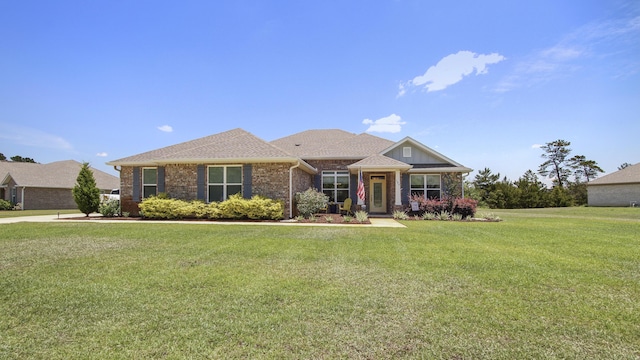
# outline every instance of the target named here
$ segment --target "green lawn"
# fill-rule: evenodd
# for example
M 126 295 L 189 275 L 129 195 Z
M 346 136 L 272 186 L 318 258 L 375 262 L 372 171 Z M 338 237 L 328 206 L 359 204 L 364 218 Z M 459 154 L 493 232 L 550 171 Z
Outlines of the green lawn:
M 533 358 L 632 359 L 640 357 L 640 209 L 566 209 L 493 211 L 505 221 L 499 223 L 406 221 L 407 229 L 352 227 L 312 227 L 150 224 L 140 223 L 105 224 L 87 223 L 7 224 L 0 226 L 0 358 L 37 359 L 100 358 L 119 359 L 168 358 L 373 358 L 512 359 Z

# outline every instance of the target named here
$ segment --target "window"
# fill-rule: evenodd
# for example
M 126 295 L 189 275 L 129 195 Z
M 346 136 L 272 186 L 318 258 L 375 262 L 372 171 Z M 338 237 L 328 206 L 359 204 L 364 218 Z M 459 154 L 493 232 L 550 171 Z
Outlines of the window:
M 143 198 L 157 195 L 157 168 L 142 168 L 142 176 Z
M 410 158 L 411 157 L 412 149 L 411 147 L 403 147 L 403 157 L 408 158 Z
M 349 197 L 349 175 L 348 171 L 323 171 L 322 176 L 322 192 L 329 197 L 329 202 L 344 202 L 345 199 Z
M 440 174 L 415 174 L 417 175 L 412 174 L 410 177 L 410 190 L 412 195 L 421 195 L 428 199 L 440 199 L 441 188 L 440 185 Z
M 229 198 L 229 196 L 242 192 L 242 166 L 208 166 L 208 202 L 216 202 L 223 201 Z

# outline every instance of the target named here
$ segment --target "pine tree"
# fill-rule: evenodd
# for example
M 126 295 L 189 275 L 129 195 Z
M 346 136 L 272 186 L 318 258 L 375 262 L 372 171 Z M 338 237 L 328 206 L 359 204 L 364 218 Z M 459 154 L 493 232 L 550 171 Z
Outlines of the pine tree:
M 559 139 L 555 141 L 548 143 L 540 148 L 546 152 L 540 156 L 547 159 L 539 168 L 538 173 L 553 180 L 555 184 L 562 188 L 563 188 L 568 181 L 568 179 L 571 174 L 570 166 L 567 158 L 571 151 L 569 141 Z
M 90 213 L 98 211 L 100 200 L 100 190 L 97 188 L 95 179 L 93 173 L 90 169 L 89 163 L 84 162 L 76 180 L 76 184 L 72 190 L 74 199 L 77 205 L 79 210 L 88 217 Z

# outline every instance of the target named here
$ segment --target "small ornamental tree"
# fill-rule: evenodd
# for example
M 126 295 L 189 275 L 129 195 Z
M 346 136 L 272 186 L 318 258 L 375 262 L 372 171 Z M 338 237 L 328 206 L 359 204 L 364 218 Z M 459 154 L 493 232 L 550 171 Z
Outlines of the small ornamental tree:
M 303 217 L 307 218 L 313 214 L 317 213 L 321 209 L 327 206 L 329 197 L 321 192 L 313 188 L 310 188 L 305 191 L 297 193 L 295 196 L 298 211 Z
M 92 170 L 90 170 L 89 163 L 84 162 L 76 180 L 76 184 L 72 190 L 74 200 L 78 206 L 78 209 L 87 216 L 91 213 L 98 211 L 100 203 L 100 190 L 97 188 L 95 179 Z

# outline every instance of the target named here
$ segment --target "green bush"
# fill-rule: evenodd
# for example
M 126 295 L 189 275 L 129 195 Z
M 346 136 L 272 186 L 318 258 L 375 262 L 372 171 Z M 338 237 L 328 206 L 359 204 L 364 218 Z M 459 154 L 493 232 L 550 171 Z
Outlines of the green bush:
M 119 200 L 114 199 L 110 199 L 110 200 L 100 203 L 98 210 L 104 217 L 113 217 L 120 213 L 120 204 Z
M 316 213 L 321 209 L 327 206 L 329 197 L 313 188 L 309 188 L 303 192 L 297 193 L 295 194 L 296 206 L 299 213 L 306 218 Z
M 176 219 L 178 215 L 178 209 L 181 205 L 176 202 L 182 202 L 184 201 L 169 199 L 165 199 L 153 196 L 151 196 L 143 200 L 139 205 L 140 211 L 142 216 L 146 218 L 153 219 Z
M 247 214 L 249 210 L 248 202 L 242 198 L 240 194 L 236 194 L 229 197 L 229 199 L 218 204 L 218 206 L 221 212 L 221 218 L 228 219 L 243 219 L 248 218 Z
M 0 199 L 0 210 L 12 210 L 13 207 L 10 202 L 2 199 Z
M 143 217 L 151 219 L 185 219 L 183 218 L 233 219 L 279 220 L 283 218 L 284 206 L 281 202 L 258 196 L 255 196 L 251 199 L 245 199 L 238 195 L 233 195 L 228 200 L 218 203 L 213 203 L 207 204 L 201 201 L 188 201 L 173 199 L 165 199 L 158 197 L 150 197 L 144 200 L 139 206 Z

